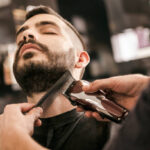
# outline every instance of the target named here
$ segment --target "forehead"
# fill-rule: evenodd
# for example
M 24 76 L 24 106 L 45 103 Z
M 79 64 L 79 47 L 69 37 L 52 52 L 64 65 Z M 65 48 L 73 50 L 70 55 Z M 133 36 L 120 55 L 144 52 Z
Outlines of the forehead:
M 48 21 L 53 22 L 59 26 L 61 28 L 66 28 L 67 25 L 60 19 L 56 16 L 48 14 L 39 14 L 37 15 L 36 15 L 32 17 L 26 21 L 25 22 L 22 26 L 30 26 L 28 27 L 33 26 L 36 24 L 36 23 L 44 21 Z

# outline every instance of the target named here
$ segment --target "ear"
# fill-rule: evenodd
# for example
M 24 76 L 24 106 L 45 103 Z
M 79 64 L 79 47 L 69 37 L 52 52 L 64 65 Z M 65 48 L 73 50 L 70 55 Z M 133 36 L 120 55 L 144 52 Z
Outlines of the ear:
M 79 57 L 77 63 L 75 64 L 75 68 L 82 68 L 86 67 L 90 60 L 90 58 L 87 52 L 86 51 L 82 51 L 79 53 Z

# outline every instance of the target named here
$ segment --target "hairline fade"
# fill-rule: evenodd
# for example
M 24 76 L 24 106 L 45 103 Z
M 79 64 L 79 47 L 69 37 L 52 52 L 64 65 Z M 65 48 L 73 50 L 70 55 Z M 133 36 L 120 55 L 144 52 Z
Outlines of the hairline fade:
M 72 24 L 67 21 L 67 20 L 62 17 L 52 9 L 49 7 L 45 7 L 47 6 L 39 5 L 41 6 L 37 6 L 31 10 L 32 11 L 27 12 L 26 16 L 25 21 L 36 15 L 41 14 L 49 14 L 53 15 L 57 17 L 65 23 L 75 34 L 78 38 L 81 43 L 81 44 L 83 48 L 84 51 L 86 48 L 86 47 L 79 33 Z

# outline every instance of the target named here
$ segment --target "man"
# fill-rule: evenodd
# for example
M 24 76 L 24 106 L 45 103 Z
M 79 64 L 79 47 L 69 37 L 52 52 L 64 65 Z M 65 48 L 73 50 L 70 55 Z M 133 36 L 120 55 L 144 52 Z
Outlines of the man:
M 149 141 L 150 135 L 150 119 L 149 114 L 150 116 L 150 110 L 149 91 L 150 87 L 148 87 L 138 102 L 137 100 L 142 92 L 149 84 L 150 78 L 145 76 L 139 75 L 127 75 L 125 76 L 121 76 L 109 78 L 107 79 L 97 80 L 93 82 L 88 86 L 84 86 L 83 90 L 87 92 L 92 92 L 96 91 L 100 89 L 107 89 L 111 90 L 114 94 L 115 99 L 120 99 L 121 104 L 131 109 L 133 109 L 127 118 L 124 122 L 121 129 L 115 137 L 106 145 L 105 150 L 117 150 L 115 149 L 123 150 L 127 150 L 125 149 L 132 150 L 134 149 L 139 150 L 148 150 L 150 147 Z M 33 110 L 26 114 L 26 115 L 30 116 L 28 120 L 21 112 L 25 112 L 34 106 L 30 104 L 17 104 L 19 105 L 8 106 L 1 117 L 0 123 L 3 128 L 0 128 L 0 134 L 3 130 L 3 137 L 1 133 L 0 145 L 2 145 L 4 150 L 10 150 L 14 148 L 17 150 L 22 150 L 24 149 L 29 150 L 35 147 L 35 149 L 40 150 L 44 150 L 44 148 L 39 145 L 34 141 L 30 137 L 28 133 L 33 132 L 33 128 L 34 122 L 39 117 L 41 109 L 37 108 Z M 97 113 L 87 112 L 86 115 L 95 117 L 97 120 L 101 119 Z M 13 139 L 14 136 L 18 138 L 19 136 L 19 143 L 18 144 L 20 147 L 15 147 L 15 143 Z M 20 145 L 24 143 L 25 141 L 29 143 L 22 147 Z M 9 129 L 10 130 L 14 131 L 10 133 L 18 133 L 16 134 L 8 134 Z M 30 128 L 27 128 L 24 124 L 30 125 Z M 133 110 L 136 101 L 137 103 L 136 107 Z M 41 123 L 38 121 L 38 126 Z M 7 143 L 4 141 L 10 141 Z M 131 100 L 133 102 L 130 104 Z M 12 125 L 9 122 L 11 121 Z M 22 137 L 22 133 L 24 133 L 23 135 Z M 4 142 L 2 142 L 2 138 L 3 140 Z M 125 101 L 125 103 L 122 102 Z M 6 120 L 4 121 L 1 120 Z
M 28 13 L 25 23 L 21 26 L 17 33 L 17 40 L 16 40 L 18 47 L 15 58 L 13 67 L 15 76 L 17 81 L 27 95 L 28 102 L 36 104 L 39 100 L 46 92 L 61 76 L 67 69 L 72 73 L 73 77 L 77 80 L 81 79 L 83 73 L 85 68 L 89 61 L 89 57 L 86 51 L 84 51 L 85 47 L 78 33 L 73 26 L 57 14 L 52 10 L 46 7 L 42 6 L 35 9 Z M 108 125 L 105 123 L 99 122 L 92 118 L 88 118 L 84 117 L 83 113 L 77 113 L 74 106 L 71 105 L 67 98 L 62 95 L 58 95 L 54 100 L 49 100 L 53 102 L 47 109 L 43 110 L 43 114 L 41 115 L 42 125 L 43 126 L 35 128 L 35 131 L 33 137 L 38 143 L 48 148 L 57 150 L 58 149 L 64 150 L 67 149 L 71 150 L 75 149 L 98 150 L 102 148 L 107 138 L 108 134 Z

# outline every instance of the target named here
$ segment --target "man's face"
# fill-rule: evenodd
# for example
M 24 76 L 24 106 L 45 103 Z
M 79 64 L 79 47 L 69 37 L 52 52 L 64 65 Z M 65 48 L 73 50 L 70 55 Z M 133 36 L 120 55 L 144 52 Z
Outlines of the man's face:
M 66 70 L 70 70 L 74 69 L 76 52 L 73 46 L 72 42 L 69 37 L 69 32 L 67 32 L 68 26 L 58 18 L 52 15 L 46 14 L 40 14 L 35 16 L 34 16 L 25 22 L 20 29 L 17 34 L 17 38 L 16 40 L 18 47 L 15 58 L 14 65 L 14 73 L 17 80 L 20 85 L 27 94 L 30 94 L 34 92 L 39 92 L 47 90 Z

